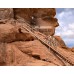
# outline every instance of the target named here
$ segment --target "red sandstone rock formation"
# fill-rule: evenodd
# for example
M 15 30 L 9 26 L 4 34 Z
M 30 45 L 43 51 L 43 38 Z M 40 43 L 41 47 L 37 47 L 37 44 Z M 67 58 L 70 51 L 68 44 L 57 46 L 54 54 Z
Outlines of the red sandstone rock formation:
M 65 43 L 60 36 L 54 36 L 60 44 L 62 48 L 67 48 L 67 47 Z
M 56 14 L 56 12 L 54 8 L 50 9 L 52 8 L 44 9 L 46 8 L 41 9 L 43 8 L 38 9 L 40 8 L 21 8 L 11 9 L 7 8 L 9 9 L 0 9 L 0 20 L 1 18 L 0 23 L 0 65 L 5 66 L 55 66 L 70 65 L 74 65 L 74 61 L 73 56 L 74 58 L 74 53 L 73 51 L 68 49 L 63 41 L 59 36 L 55 36 L 56 39 L 61 46 L 60 48 L 58 44 L 57 47 L 59 49 L 54 49 L 60 53 L 58 54 L 63 54 L 61 55 L 67 59 L 69 60 L 65 60 L 52 51 L 46 46 L 42 43 L 35 37 L 31 34 L 25 29 L 22 27 L 24 23 L 24 27 L 26 28 L 27 22 L 33 29 L 37 29 L 37 31 L 39 31 L 43 34 L 47 35 L 48 37 L 49 35 L 53 36 L 55 32 L 55 28 L 59 25 L 58 22 L 59 21 L 55 18 L 54 17 Z M 5 21 L 6 19 L 6 23 Z
M 0 20 L 5 19 L 9 19 L 13 18 L 13 9 L 11 8 L 0 8 Z

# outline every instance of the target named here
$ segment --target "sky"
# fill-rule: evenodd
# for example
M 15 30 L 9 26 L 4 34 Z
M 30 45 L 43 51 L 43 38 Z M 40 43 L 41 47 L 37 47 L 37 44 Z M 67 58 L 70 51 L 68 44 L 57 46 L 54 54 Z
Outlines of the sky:
M 56 29 L 56 33 L 54 34 L 61 36 L 61 37 L 64 41 L 67 46 L 70 47 L 74 47 L 74 8 L 57 8 L 56 10 L 57 14 L 56 12 L 56 16 L 58 19 L 59 25 Z

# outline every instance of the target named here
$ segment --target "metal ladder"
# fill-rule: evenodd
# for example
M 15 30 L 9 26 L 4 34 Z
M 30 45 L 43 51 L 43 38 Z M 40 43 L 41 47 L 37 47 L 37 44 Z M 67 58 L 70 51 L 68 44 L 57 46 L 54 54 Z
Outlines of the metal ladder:
M 33 30 L 32 26 L 31 28 L 30 25 L 27 23 L 25 23 L 26 24 L 24 28 L 24 23 L 23 22 L 22 24 L 22 28 L 26 30 L 35 37 L 43 44 L 47 47 L 49 48 L 47 49 L 49 49 L 56 54 L 65 61 L 71 65 L 74 65 L 74 63 L 70 62 L 70 60 L 65 57 L 59 52 L 56 50 L 57 48 L 58 41 L 53 37 L 49 36 L 47 40 L 46 38 L 47 37 L 43 34 L 37 31 Z M 41 38 L 39 37 L 43 37 L 43 39 Z M 51 41 L 50 42 L 50 40 L 51 40 Z M 53 43 L 53 41 L 54 41 L 54 42 Z

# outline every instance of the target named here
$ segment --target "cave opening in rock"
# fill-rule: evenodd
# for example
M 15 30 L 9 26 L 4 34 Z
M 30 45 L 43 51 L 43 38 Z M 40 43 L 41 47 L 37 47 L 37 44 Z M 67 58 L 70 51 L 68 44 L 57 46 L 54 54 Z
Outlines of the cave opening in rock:
M 41 59 L 39 55 L 32 55 L 33 58 L 40 60 Z

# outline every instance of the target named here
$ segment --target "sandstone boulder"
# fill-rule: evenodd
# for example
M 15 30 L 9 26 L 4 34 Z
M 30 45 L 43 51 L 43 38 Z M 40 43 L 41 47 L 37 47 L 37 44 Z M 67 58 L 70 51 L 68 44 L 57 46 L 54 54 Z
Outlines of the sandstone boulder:
M 65 43 L 60 36 L 54 36 L 61 46 L 63 48 L 67 48 L 66 44 Z
M 32 35 L 25 30 L 23 34 L 23 32 L 20 32 L 21 28 L 21 27 L 17 25 L 15 26 L 14 26 L 11 24 L 1 24 L 0 27 L 0 42 L 9 42 L 20 41 L 24 41 L 29 40 L 27 41 L 35 39 L 34 38 Z

